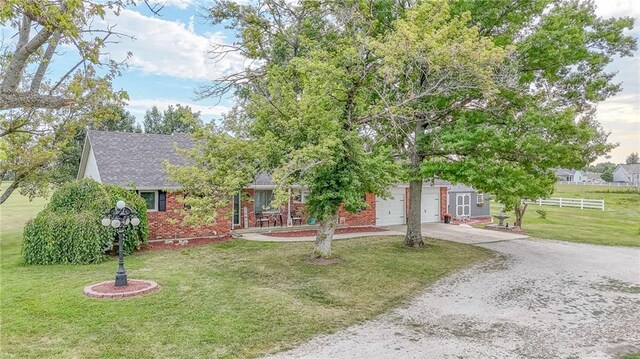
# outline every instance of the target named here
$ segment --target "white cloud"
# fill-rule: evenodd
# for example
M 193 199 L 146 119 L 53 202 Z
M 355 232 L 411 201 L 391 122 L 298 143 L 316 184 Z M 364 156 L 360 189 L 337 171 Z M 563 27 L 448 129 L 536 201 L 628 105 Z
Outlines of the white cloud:
M 128 52 L 132 52 L 132 57 L 128 62 L 131 68 L 148 73 L 183 78 L 202 80 L 212 80 L 223 74 L 235 72 L 242 69 L 244 60 L 239 54 L 230 54 L 223 59 L 215 62 L 209 58 L 207 54 L 211 49 L 213 44 L 221 44 L 230 42 L 221 32 L 211 33 L 204 36 L 194 33 L 191 21 L 189 25 L 179 22 L 168 21 L 157 17 L 148 17 L 129 9 L 124 9 L 119 16 L 112 15 L 107 17 L 105 21 L 112 25 L 117 24 L 116 31 L 135 36 L 135 40 L 124 39 L 119 43 L 109 45 L 107 49 L 111 58 L 122 60 Z
M 596 15 L 604 17 L 620 17 L 629 16 L 638 19 L 640 18 L 640 3 L 636 0 L 595 0 L 596 10 Z
M 189 106 L 195 112 L 200 112 L 202 116 L 209 117 L 219 117 L 230 110 L 229 107 L 221 105 L 210 106 L 169 99 L 139 99 L 137 100 L 130 100 L 127 109 L 135 115 L 144 115 L 147 109 L 149 109 L 154 106 L 157 106 L 159 110 L 163 111 L 167 109 L 170 105 L 174 106 L 178 103 L 183 106 Z M 142 116 L 138 116 L 138 119 L 142 120 Z
M 154 5 L 156 5 L 168 7 L 175 7 L 181 9 L 185 9 L 195 3 L 197 2 L 193 0 L 148 0 L 149 4 L 153 6 Z

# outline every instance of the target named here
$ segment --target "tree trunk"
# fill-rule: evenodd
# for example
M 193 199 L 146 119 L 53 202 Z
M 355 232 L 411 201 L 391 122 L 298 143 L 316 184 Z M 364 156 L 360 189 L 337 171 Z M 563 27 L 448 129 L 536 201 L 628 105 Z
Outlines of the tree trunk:
M 515 224 L 518 227 L 522 228 L 522 220 L 528 205 L 526 203 L 522 202 L 523 203 L 516 204 L 514 210 L 515 215 L 516 219 Z
M 422 188 L 423 183 L 422 180 L 414 180 L 410 181 L 409 194 L 409 209 L 407 227 L 407 231 L 405 237 L 404 245 L 410 247 L 423 247 L 424 243 L 422 239 L 421 224 L 421 210 Z
M 320 227 L 317 234 L 314 246 L 314 255 L 317 257 L 326 258 L 330 258 L 332 254 L 331 246 L 334 234 L 337 225 L 338 213 L 337 209 L 336 212 L 328 218 L 324 220 L 319 221 Z
M 13 181 L 4 191 L 0 197 L 0 205 L 4 203 L 9 197 L 12 193 L 17 187 L 18 185 L 18 181 Z

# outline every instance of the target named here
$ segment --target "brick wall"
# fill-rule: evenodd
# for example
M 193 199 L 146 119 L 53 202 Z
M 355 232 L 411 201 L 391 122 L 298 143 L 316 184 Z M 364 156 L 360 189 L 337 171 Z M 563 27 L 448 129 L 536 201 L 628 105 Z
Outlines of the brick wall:
M 339 225 L 354 226 L 375 225 L 376 219 L 376 210 L 375 195 L 370 193 L 366 195 L 366 201 L 370 207 L 362 211 L 353 214 L 348 212 L 341 206 L 339 214 Z
M 181 224 L 183 217 L 179 211 L 184 207 L 178 200 L 176 193 L 167 192 L 166 197 L 166 211 L 161 211 L 147 212 L 149 231 L 149 239 L 168 239 L 193 238 L 215 236 L 225 236 L 229 234 L 231 226 L 230 207 L 221 211 L 216 222 L 210 225 L 190 226 L 186 226 Z
M 447 200 L 448 192 L 447 187 L 440 187 L 440 220 L 443 221 L 444 219 L 444 215 L 447 211 Z

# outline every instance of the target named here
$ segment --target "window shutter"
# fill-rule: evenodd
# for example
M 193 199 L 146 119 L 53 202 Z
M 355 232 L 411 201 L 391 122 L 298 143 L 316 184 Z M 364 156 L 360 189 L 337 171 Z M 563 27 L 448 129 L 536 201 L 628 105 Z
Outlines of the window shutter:
M 158 211 L 166 211 L 166 192 L 164 191 L 159 191 L 158 194 Z

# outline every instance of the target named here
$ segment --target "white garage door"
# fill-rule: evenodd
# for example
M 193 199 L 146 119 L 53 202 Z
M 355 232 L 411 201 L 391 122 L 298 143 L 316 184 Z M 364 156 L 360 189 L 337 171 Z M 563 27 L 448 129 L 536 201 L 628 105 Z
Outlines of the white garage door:
M 390 225 L 405 224 L 405 188 L 393 188 L 390 190 L 392 197 L 385 199 L 376 197 L 376 224 L 381 226 Z
M 431 223 L 440 221 L 439 209 L 440 199 L 439 192 L 439 188 L 435 187 L 423 187 L 422 191 L 421 214 L 421 223 Z

